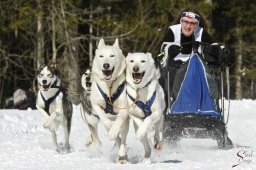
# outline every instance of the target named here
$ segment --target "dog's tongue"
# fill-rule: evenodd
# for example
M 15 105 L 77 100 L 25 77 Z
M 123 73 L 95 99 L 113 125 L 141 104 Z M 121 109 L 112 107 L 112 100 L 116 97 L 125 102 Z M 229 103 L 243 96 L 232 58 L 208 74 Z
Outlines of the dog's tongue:
M 44 89 L 48 89 L 50 85 L 51 84 L 47 85 L 42 85 Z
M 139 83 L 142 79 L 143 77 L 141 73 L 133 73 L 133 78 L 135 81 L 135 83 Z
M 111 76 L 112 72 L 111 70 L 107 70 L 102 72 L 105 74 L 103 75 L 107 76 Z
M 105 77 L 106 81 L 107 80 L 111 79 L 112 75 L 112 71 L 110 70 L 104 70 L 103 73 Z

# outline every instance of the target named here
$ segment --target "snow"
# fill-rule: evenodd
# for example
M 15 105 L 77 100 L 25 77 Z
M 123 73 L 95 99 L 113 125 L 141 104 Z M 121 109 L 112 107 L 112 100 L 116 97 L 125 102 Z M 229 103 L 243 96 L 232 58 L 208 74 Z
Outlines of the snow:
M 127 140 L 127 151 L 129 163 L 125 164 L 118 164 L 114 162 L 117 158 L 118 150 L 114 146 L 114 142 L 107 139 L 104 127 L 100 124 L 99 129 L 99 133 L 102 144 L 101 148 L 95 146 L 87 147 L 85 145 L 86 138 L 88 134 L 88 129 L 81 117 L 80 113 L 79 106 L 74 106 L 74 110 L 72 124 L 72 129 L 70 138 L 70 142 L 72 146 L 72 152 L 59 154 L 53 151 L 51 136 L 48 130 L 43 128 L 43 118 L 38 111 L 29 109 L 24 111 L 18 110 L 0 110 L 0 169 L 7 170 L 19 169 L 34 170 L 44 169 L 49 170 L 78 170 L 82 169 L 99 170 L 113 169 L 124 170 L 136 169 L 159 170 L 165 169 L 180 170 L 216 170 L 237 169 L 256 170 L 256 100 L 244 100 L 236 101 L 231 101 L 230 114 L 228 125 L 229 136 L 232 140 L 235 146 L 233 149 L 225 150 L 218 149 L 216 141 L 209 139 L 182 139 L 178 146 L 174 147 L 166 144 L 161 151 L 153 151 L 151 156 L 152 164 L 142 163 L 143 155 L 143 148 L 141 144 L 135 137 L 133 128 L 131 125 Z M 58 131 L 59 139 L 60 146 L 63 141 L 63 132 L 61 127 Z M 236 167 L 232 168 L 233 165 L 237 165 Z

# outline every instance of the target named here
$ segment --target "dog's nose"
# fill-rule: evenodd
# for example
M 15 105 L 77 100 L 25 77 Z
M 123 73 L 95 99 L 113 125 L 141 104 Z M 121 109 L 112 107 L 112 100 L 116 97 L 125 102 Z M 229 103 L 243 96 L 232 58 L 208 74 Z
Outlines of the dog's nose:
M 45 84 L 47 83 L 47 80 L 43 80 L 42 83 Z
M 110 66 L 109 63 L 104 63 L 103 66 L 103 68 L 107 70 L 107 68 L 108 70 Z
M 139 67 L 138 66 L 134 66 L 133 69 L 134 72 L 139 72 Z
M 86 77 L 86 81 L 90 81 L 92 79 L 90 77 Z

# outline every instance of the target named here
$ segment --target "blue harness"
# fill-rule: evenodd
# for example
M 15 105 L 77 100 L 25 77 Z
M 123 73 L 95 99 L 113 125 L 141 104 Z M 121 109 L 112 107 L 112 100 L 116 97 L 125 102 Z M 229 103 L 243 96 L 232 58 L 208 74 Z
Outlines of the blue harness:
M 45 99 L 41 92 L 40 93 L 41 96 L 44 102 L 45 107 L 44 108 L 44 109 L 50 117 L 49 108 L 50 105 L 59 94 L 61 90 L 59 89 L 55 95 L 47 100 Z
M 106 95 L 99 86 L 97 83 L 97 86 L 106 103 L 106 106 L 104 110 L 105 113 L 109 113 L 113 115 L 117 115 L 119 113 L 114 112 L 112 103 L 114 103 L 114 102 L 121 94 L 124 91 L 125 83 L 124 81 L 118 88 L 116 92 L 111 96 L 111 98 Z
M 135 102 L 135 103 L 144 113 L 145 117 L 142 119 L 144 119 L 152 114 L 151 107 L 155 99 L 156 95 L 156 89 L 150 99 L 145 103 L 147 104 L 145 104 L 141 101 L 136 101 L 136 99 L 135 99 L 130 95 L 128 93 L 129 98 L 134 102 Z

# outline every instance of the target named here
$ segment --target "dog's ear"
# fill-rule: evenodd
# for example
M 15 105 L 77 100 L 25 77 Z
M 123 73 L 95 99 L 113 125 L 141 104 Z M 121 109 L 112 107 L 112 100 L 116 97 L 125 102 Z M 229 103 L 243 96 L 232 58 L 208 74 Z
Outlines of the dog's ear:
M 150 57 L 152 58 L 152 54 L 149 52 L 145 53 Z
M 104 45 L 105 47 L 105 43 L 104 39 L 100 39 L 99 43 L 97 49 L 98 47 L 98 49 L 103 47 Z
M 59 71 L 56 63 L 51 63 L 51 65 L 50 63 L 48 67 L 49 69 L 53 74 L 58 75 L 59 73 Z
M 118 38 L 116 38 L 115 43 L 113 45 L 114 47 L 119 48 L 119 42 Z
M 46 65 L 44 62 L 42 65 L 41 63 L 38 69 L 38 71 L 41 71 Z

